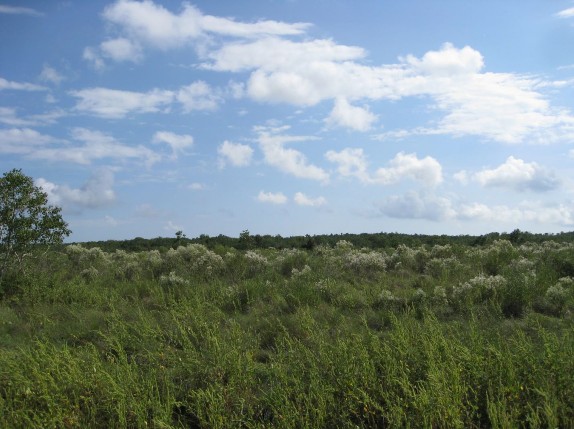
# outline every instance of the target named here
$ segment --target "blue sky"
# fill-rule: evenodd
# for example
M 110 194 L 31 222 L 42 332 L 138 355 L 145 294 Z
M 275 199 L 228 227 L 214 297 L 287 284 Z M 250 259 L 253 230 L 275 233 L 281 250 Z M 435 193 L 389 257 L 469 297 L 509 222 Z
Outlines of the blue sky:
M 0 172 L 20 168 L 48 193 L 51 203 L 59 205 L 73 232 L 72 241 L 172 236 L 180 229 L 190 238 L 201 234 L 238 236 L 245 228 L 254 234 L 290 235 L 331 233 L 396 232 L 427 234 L 476 234 L 521 230 L 552 233 L 574 229 L 574 2 L 569 0 L 441 1 L 262 0 L 181 2 L 177 0 L 39 1 L 0 2 Z

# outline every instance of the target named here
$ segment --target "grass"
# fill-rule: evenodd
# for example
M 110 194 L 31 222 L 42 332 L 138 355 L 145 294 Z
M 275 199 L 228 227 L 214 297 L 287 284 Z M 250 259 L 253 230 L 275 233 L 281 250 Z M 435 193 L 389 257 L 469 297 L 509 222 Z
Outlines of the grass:
M 574 289 L 569 278 L 561 276 L 568 244 L 549 250 L 539 245 L 517 247 L 500 242 L 480 249 L 417 248 L 384 249 L 378 256 L 345 244 L 332 249 L 320 248 L 312 252 L 267 250 L 256 255 L 230 251 L 216 255 L 201 247 L 180 251 L 187 259 L 178 260 L 178 253 L 162 254 L 150 270 L 148 253 L 115 255 L 91 251 L 85 259 L 81 249 L 67 255 L 50 255 L 59 263 L 32 265 L 6 290 L 0 303 L 0 428 L 340 428 L 407 427 L 418 428 L 574 428 Z M 558 260 L 555 271 L 547 265 Z

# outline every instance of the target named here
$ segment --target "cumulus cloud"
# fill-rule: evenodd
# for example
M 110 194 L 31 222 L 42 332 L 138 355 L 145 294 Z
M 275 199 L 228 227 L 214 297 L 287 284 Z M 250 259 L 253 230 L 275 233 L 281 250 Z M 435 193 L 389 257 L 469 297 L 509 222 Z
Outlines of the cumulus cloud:
M 395 183 L 405 178 L 408 178 L 422 183 L 429 186 L 436 186 L 442 182 L 442 168 L 439 162 L 435 159 L 429 156 L 421 159 L 417 158 L 416 154 L 406 154 L 400 151 L 389 163 L 389 167 L 383 168 L 379 168 L 375 173 L 373 179 L 375 182 L 387 185 Z
M 40 78 L 42 81 L 49 82 L 53 83 L 57 85 L 59 84 L 65 79 L 63 75 L 58 72 L 57 70 L 52 67 L 48 65 L 44 65 L 44 66 L 40 75 Z
M 166 131 L 159 131 L 154 134 L 152 141 L 157 144 L 161 143 L 166 144 L 171 148 L 172 152 L 172 158 L 176 159 L 178 155 L 184 153 L 186 148 L 188 148 L 192 146 L 194 142 L 193 136 L 186 134 L 181 135 Z
M 321 168 L 312 164 L 309 164 L 304 154 L 294 149 L 285 147 L 287 143 L 315 140 L 316 138 L 309 136 L 293 136 L 280 133 L 286 130 L 285 128 L 278 129 L 259 127 L 255 129 L 258 134 L 257 140 L 264 156 L 264 161 L 268 164 L 275 167 L 284 172 L 300 178 L 315 180 L 326 182 L 329 180 L 329 174 Z
M 184 112 L 190 112 L 196 110 L 215 110 L 222 100 L 205 81 L 198 81 L 182 88 L 176 93 L 176 98 L 183 106 Z
M 277 193 L 268 192 L 260 191 L 257 197 L 257 200 L 261 202 L 276 204 L 278 205 L 285 204 L 288 200 L 286 196 L 282 193 L 281 192 Z
M 407 154 L 400 152 L 388 163 L 388 167 L 383 167 L 378 169 L 371 175 L 367 170 L 367 161 L 362 149 L 356 149 L 346 148 L 340 152 L 328 151 L 325 155 L 328 160 L 338 164 L 338 172 L 343 176 L 353 176 L 357 178 L 362 182 L 368 184 L 375 184 L 390 185 L 405 179 L 410 179 L 431 187 L 437 186 L 443 181 L 442 172 L 442 167 L 437 160 L 429 156 L 419 159 L 416 154 Z
M 560 18 L 570 18 L 574 17 L 574 7 L 570 8 L 568 8 L 561 11 L 557 13 L 557 16 Z
M 311 198 L 304 194 L 300 192 L 297 192 L 294 196 L 294 200 L 296 204 L 304 206 L 319 207 L 325 205 L 328 201 L 323 197 Z
M 46 192 L 51 203 L 63 207 L 64 209 L 95 208 L 111 204 L 117 199 L 113 189 L 114 181 L 114 177 L 113 172 L 109 169 L 101 169 L 94 173 L 90 179 L 81 188 L 72 188 L 66 185 L 60 185 L 50 182 L 43 178 L 38 179 L 36 183 Z
M 104 56 L 119 62 L 124 61 L 138 62 L 142 57 L 142 51 L 139 45 L 128 39 L 121 37 L 119 38 L 111 39 L 101 43 L 100 48 L 101 54 Z
M 524 201 L 514 207 L 506 205 L 496 205 L 490 206 L 486 204 L 477 202 L 465 203 L 454 203 L 448 198 L 432 194 L 423 194 L 411 191 L 403 195 L 394 195 L 387 198 L 377 205 L 380 215 L 401 219 L 423 219 L 433 221 L 475 221 L 507 224 L 514 227 L 526 223 L 537 223 L 543 225 L 553 224 L 565 227 L 570 227 L 574 225 L 574 203 L 545 204 L 537 201 Z
M 99 71 L 103 70 L 105 67 L 105 63 L 103 59 L 99 50 L 93 47 L 86 47 L 83 52 L 82 58 L 90 63 L 93 68 Z
M 394 196 L 389 197 L 379 204 L 379 209 L 382 214 L 394 218 L 423 219 L 435 221 L 447 220 L 456 217 L 456 212 L 452 206 L 452 203 L 446 198 L 429 194 L 422 194 L 412 191 L 404 195 Z
M 69 92 L 71 95 L 79 99 L 75 107 L 78 111 L 106 118 L 122 118 L 131 113 L 150 113 L 166 111 L 173 100 L 174 96 L 173 92 L 164 90 L 154 89 L 146 93 L 129 91 L 118 90 L 96 87 Z
M 155 89 L 145 92 L 126 91 L 99 87 L 79 90 L 70 92 L 70 95 L 79 99 L 75 107 L 78 111 L 106 118 L 119 119 L 123 118 L 130 114 L 153 113 L 161 112 L 165 113 L 169 112 L 174 101 L 179 102 L 186 113 L 198 110 L 215 110 L 222 99 L 208 84 L 202 81 L 197 81 L 176 91 Z
M 83 55 L 98 67 L 103 67 L 102 55 L 106 51 L 109 58 L 117 60 L 138 58 L 138 48 L 173 49 L 189 46 L 195 48 L 202 68 L 214 71 L 250 73 L 246 82 L 240 85 L 241 93 L 258 102 L 283 103 L 299 106 L 312 106 L 326 100 L 334 100 L 334 107 L 326 121 L 329 126 L 340 126 L 362 131 L 370 129 L 377 118 L 366 103 L 382 100 L 398 100 L 409 97 L 424 97 L 443 117 L 429 124 L 424 124 L 405 130 L 389 130 L 380 138 L 394 138 L 398 135 L 436 134 L 458 136 L 477 136 L 504 143 L 520 143 L 526 141 L 539 143 L 570 139 L 574 134 L 574 117 L 569 110 L 552 107 L 543 91 L 557 84 L 537 76 L 485 71 L 485 63 L 482 53 L 470 46 L 457 47 L 449 42 L 420 56 L 404 55 L 393 64 L 365 65 L 367 52 L 359 46 L 347 46 L 328 39 L 314 39 L 307 33 L 311 25 L 304 23 L 289 23 L 266 20 L 248 23 L 228 18 L 206 15 L 193 5 L 185 3 L 177 13 L 151 1 L 119 0 L 104 9 L 103 17 L 119 37 L 102 43 L 98 49 L 88 48 Z M 187 111 L 215 109 L 222 100 L 212 91 L 197 82 L 175 95 Z M 572 9 L 565 9 L 557 15 L 569 18 Z
M 51 137 L 40 133 L 30 128 L 12 128 L 8 129 L 0 129 L 0 153 L 7 154 L 19 154 L 28 155 L 42 147 L 48 143 L 55 140 Z
M 181 13 L 173 13 L 162 6 L 148 0 L 142 1 L 120 0 L 107 7 L 104 11 L 103 16 L 106 21 L 114 25 L 127 36 L 155 48 L 164 49 L 176 48 L 199 41 L 213 35 L 229 36 L 245 38 L 260 37 L 270 35 L 295 35 L 302 34 L 310 25 L 305 23 L 295 23 L 291 24 L 270 20 L 263 20 L 252 23 L 238 22 L 232 19 L 206 15 L 193 5 L 184 2 Z
M 510 207 L 506 205 L 489 206 L 479 203 L 475 203 L 463 205 L 459 209 L 458 218 L 462 220 L 476 220 L 488 222 L 502 222 L 516 225 L 522 222 L 532 222 L 542 224 L 554 224 L 564 226 L 570 226 L 574 225 L 574 205 L 568 204 L 543 205 L 537 202 L 527 202 L 517 207 Z
M 474 174 L 473 178 L 483 186 L 492 187 L 502 187 L 511 188 L 520 191 L 529 190 L 539 192 L 549 191 L 560 187 L 560 182 L 551 171 L 544 169 L 535 162 L 529 163 L 511 156 L 509 156 L 505 163 L 494 169 L 486 169 Z
M 10 81 L 0 77 L 0 91 L 5 90 L 11 90 L 34 91 L 43 91 L 47 89 L 45 87 L 25 82 L 18 82 Z
M 368 183 L 372 181 L 367 170 L 368 164 L 362 148 L 346 148 L 339 152 L 331 151 L 326 152 L 325 157 L 331 162 L 338 164 L 337 170 L 340 175 L 345 177 L 352 176 L 358 178 L 361 182 Z
M 334 107 L 326 121 L 328 126 L 337 126 L 350 128 L 359 131 L 367 131 L 371 128 L 373 123 L 377 120 L 377 116 L 369 111 L 369 109 L 351 105 L 345 98 L 337 98 Z
M 234 166 L 239 167 L 250 165 L 254 150 L 248 145 L 230 142 L 226 140 L 218 147 L 217 151 L 220 156 L 220 165 L 223 166 L 228 163 Z

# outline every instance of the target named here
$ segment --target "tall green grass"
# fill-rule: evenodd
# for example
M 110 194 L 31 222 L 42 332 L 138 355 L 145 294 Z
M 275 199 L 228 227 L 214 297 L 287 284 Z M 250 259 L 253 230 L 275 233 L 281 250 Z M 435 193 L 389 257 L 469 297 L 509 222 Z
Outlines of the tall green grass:
M 366 428 L 383 427 L 440 428 L 574 428 L 574 279 L 551 270 L 567 266 L 563 259 L 568 246 L 516 246 L 498 242 L 481 249 L 438 247 L 389 249 L 376 253 L 344 243 L 332 249 L 319 247 L 312 252 L 271 250 L 252 254 L 222 249 L 218 255 L 198 246 L 165 254 L 109 254 L 75 248 L 66 255 L 52 255 L 59 263 L 32 265 L 4 292 L 0 307 L 0 428 Z

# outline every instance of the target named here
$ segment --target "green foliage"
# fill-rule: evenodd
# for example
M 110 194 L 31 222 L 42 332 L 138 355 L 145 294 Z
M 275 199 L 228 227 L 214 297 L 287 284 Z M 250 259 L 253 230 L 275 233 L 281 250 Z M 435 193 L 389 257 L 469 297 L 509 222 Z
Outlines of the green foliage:
M 63 238 L 69 235 L 70 231 L 60 215 L 61 208 L 48 205 L 47 194 L 34 184 L 32 178 L 23 174 L 21 170 L 14 169 L 4 174 L 0 179 L 0 289 L 5 275 L 16 263 L 21 270 L 24 258 L 34 245 L 48 245 L 62 242 Z
M 481 247 L 457 245 L 403 245 L 380 249 L 364 248 L 342 239 L 330 246 L 318 243 L 310 250 L 209 247 L 207 242 L 133 252 L 68 244 L 63 252 L 48 252 L 46 260 L 30 258 L 12 294 L 0 301 L 0 428 L 216 428 L 239 427 L 257 428 L 488 427 L 572 427 L 574 423 L 574 276 L 556 274 L 546 263 L 561 265 L 574 247 L 568 243 L 519 243 L 494 239 Z

